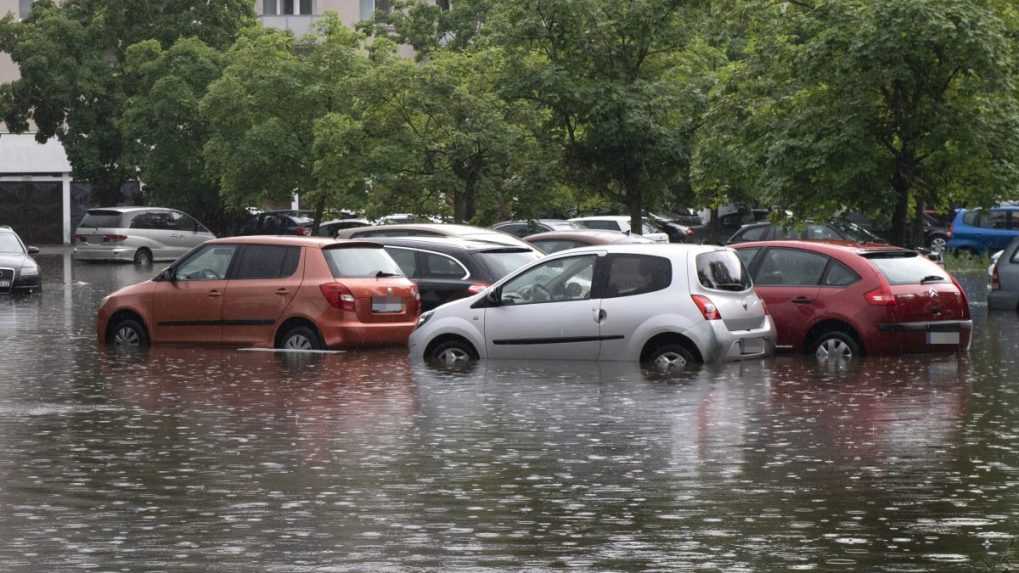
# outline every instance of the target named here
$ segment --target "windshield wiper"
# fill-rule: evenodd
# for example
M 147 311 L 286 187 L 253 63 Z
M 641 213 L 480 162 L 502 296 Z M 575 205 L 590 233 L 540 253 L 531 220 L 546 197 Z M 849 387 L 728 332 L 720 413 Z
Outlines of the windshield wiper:
M 937 275 L 928 275 L 922 279 L 920 284 L 925 284 L 928 282 L 936 282 L 946 280 L 942 277 Z
M 740 283 L 731 283 L 727 282 L 725 283 L 716 283 L 716 287 L 723 290 L 741 291 L 746 289 L 746 286 Z
M 379 270 L 375 275 L 376 279 L 402 276 L 402 275 Z

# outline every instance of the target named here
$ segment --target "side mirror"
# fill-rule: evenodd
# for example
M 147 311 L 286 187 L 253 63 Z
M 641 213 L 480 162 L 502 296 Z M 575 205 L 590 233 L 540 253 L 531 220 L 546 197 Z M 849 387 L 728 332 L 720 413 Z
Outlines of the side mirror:
M 28 254 L 38 254 L 41 250 L 37 247 L 33 246 L 28 246 L 27 249 Z
M 163 282 L 163 281 L 172 283 L 176 282 L 176 275 L 174 267 L 169 267 L 158 274 L 154 279 L 158 282 Z

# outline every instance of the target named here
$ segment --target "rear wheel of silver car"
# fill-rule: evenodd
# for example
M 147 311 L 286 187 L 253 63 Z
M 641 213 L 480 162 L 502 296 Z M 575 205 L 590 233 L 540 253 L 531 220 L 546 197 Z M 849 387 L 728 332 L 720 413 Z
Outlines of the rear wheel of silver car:
M 279 339 L 277 347 L 284 350 L 301 351 L 323 350 L 324 346 L 318 334 L 311 327 L 301 325 L 293 327 L 287 330 Z
M 659 373 L 677 372 L 685 369 L 689 366 L 695 363 L 695 359 L 691 353 L 681 345 L 668 344 L 658 347 L 648 355 L 647 365 Z
M 134 319 L 126 318 L 118 321 L 109 328 L 108 335 L 108 343 L 118 349 L 142 349 L 148 345 L 148 336 L 144 326 Z
M 150 266 L 153 262 L 153 257 L 151 251 L 145 248 L 141 248 L 136 251 L 134 258 L 134 264 L 144 266 Z
M 474 350 L 468 342 L 460 340 L 450 340 L 436 345 L 429 354 L 431 361 L 444 366 L 456 366 L 465 365 L 473 361 L 475 357 Z
M 816 338 L 812 346 L 812 350 L 818 360 L 823 361 L 839 360 L 844 361 L 848 361 L 859 356 L 860 352 L 859 345 L 853 337 L 846 333 L 838 331 L 824 332 Z

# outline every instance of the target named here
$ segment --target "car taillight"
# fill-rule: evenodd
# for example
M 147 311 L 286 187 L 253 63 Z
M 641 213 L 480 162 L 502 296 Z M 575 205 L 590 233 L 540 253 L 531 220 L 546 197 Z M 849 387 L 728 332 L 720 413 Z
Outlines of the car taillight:
M 341 283 L 335 282 L 331 283 L 324 283 L 320 285 L 320 289 L 323 295 L 331 306 L 348 311 L 356 311 L 356 300 L 353 294 L 347 286 Z
M 702 295 L 694 294 L 690 296 L 700 311 L 704 319 L 709 321 L 722 319 L 716 305 L 707 297 Z
M 996 263 L 993 268 L 991 280 L 991 290 L 1000 290 L 1000 280 L 998 266 Z M 960 292 L 962 292 L 961 289 L 960 287 Z
M 896 298 L 886 287 L 881 287 L 870 291 L 864 295 L 867 302 L 872 305 L 883 306 L 890 306 L 896 304 Z
M 951 223 L 947 225 L 946 233 L 947 239 L 951 239 L 953 235 L 953 226 Z
M 691 228 L 687 227 L 685 230 L 685 235 L 689 236 L 693 236 L 695 233 L 695 231 Z
M 480 293 L 486 289 L 489 285 L 485 283 L 473 283 L 468 286 L 468 293 L 471 295 L 475 295 Z
M 304 227 L 297 227 L 295 231 L 295 234 L 301 236 L 310 236 L 311 232 L 310 228 Z
M 119 242 L 127 240 L 128 237 L 124 235 L 119 235 L 109 234 L 103 236 L 103 242 Z

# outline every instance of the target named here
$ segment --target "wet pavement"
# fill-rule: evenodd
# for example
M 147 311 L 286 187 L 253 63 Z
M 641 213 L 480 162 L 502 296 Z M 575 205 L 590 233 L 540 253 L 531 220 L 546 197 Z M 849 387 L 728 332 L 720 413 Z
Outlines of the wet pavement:
M 628 363 L 488 362 L 463 372 L 442 371 L 411 363 L 400 349 L 308 356 L 193 348 L 155 348 L 142 355 L 115 355 L 96 349 L 94 311 L 109 291 L 156 274 L 130 265 L 78 265 L 58 252 L 38 257 L 46 279 L 42 296 L 0 301 L 0 571 L 527 571 L 562 570 L 591 571 L 996 571 L 1019 564 L 1013 538 L 1019 528 L 1019 315 L 985 312 L 983 276 L 961 277 L 974 302 L 975 338 L 970 355 L 866 359 L 847 368 L 827 368 L 797 356 L 702 369 L 669 378 L 648 375 Z

